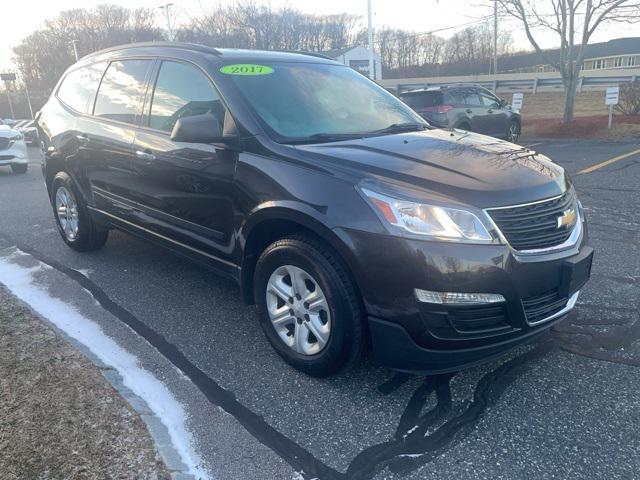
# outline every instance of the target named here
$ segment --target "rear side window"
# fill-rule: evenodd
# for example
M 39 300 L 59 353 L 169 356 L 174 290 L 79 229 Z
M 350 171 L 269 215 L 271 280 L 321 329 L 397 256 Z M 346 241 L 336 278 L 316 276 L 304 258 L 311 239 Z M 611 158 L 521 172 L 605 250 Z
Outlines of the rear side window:
M 421 93 L 406 94 L 401 97 L 403 101 L 413 109 L 421 109 L 436 106 L 443 105 L 443 96 L 441 92 L 419 92 Z
M 95 104 L 94 115 L 100 117 L 132 124 L 136 124 L 141 114 L 142 103 L 147 73 L 152 63 L 152 60 L 125 60 L 111 63 L 108 68 L 100 85 Z
M 178 119 L 207 113 L 211 113 L 223 123 L 224 117 L 224 108 L 218 95 L 205 75 L 198 69 L 191 65 L 169 61 L 163 61 L 157 79 L 152 99 L 149 124 L 150 128 L 171 132 Z
M 57 97 L 68 106 L 79 112 L 84 113 L 87 111 L 89 100 L 93 98 L 98 87 L 98 85 L 106 67 L 106 63 L 99 63 L 80 68 L 67 74 L 59 88 L 57 93 Z
M 465 100 L 464 93 L 459 90 L 450 90 L 445 93 L 444 98 L 444 103 L 450 105 L 458 105 L 465 104 Z

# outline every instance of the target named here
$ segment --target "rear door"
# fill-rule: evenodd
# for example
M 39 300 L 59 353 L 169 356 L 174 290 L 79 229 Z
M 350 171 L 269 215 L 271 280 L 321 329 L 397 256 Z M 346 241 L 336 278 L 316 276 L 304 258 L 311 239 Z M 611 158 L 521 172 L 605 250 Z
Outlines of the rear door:
M 160 65 L 145 110 L 144 126 L 136 133 L 133 162 L 136 186 L 134 200 L 141 207 L 145 225 L 149 230 L 170 240 L 214 255 L 219 258 L 230 258 L 234 213 L 233 205 L 234 175 L 238 153 L 208 144 L 178 142 L 171 140 L 170 135 L 178 119 L 210 112 L 223 124 L 226 110 L 216 89 L 208 76 L 197 66 L 191 63 L 163 59 Z
M 485 133 L 486 126 L 484 125 L 483 116 L 485 110 L 479 96 L 476 88 L 468 87 L 460 89 L 460 95 L 463 99 L 463 104 L 462 108 L 466 117 L 466 120 L 459 121 L 458 126 L 462 123 L 469 123 L 470 129 L 472 132 Z
M 136 189 L 134 173 L 132 167 L 133 143 L 137 126 L 141 120 L 144 96 L 148 78 L 155 60 L 149 59 L 124 59 L 111 62 L 103 76 L 93 103 L 89 109 L 91 115 L 80 117 L 77 127 L 78 133 L 78 140 L 82 145 L 84 156 L 83 163 L 95 207 L 113 216 L 130 221 L 136 221 L 138 209 L 131 203 L 132 193 Z

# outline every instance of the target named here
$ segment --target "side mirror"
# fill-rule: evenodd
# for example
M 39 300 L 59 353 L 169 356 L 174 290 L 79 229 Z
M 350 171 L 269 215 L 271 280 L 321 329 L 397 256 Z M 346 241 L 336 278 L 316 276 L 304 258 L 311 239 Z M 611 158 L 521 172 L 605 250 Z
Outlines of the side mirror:
M 201 143 L 218 143 L 224 141 L 224 139 L 221 122 L 215 116 L 209 113 L 191 116 L 182 118 L 177 120 L 171 133 L 171 140 L 180 142 Z

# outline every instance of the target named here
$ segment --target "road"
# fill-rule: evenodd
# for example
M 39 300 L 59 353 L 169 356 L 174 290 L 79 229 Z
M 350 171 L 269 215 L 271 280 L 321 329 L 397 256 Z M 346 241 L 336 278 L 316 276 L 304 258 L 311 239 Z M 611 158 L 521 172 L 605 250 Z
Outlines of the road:
M 67 276 L 80 271 L 85 283 L 58 293 L 72 302 L 87 287 L 108 299 L 122 322 L 139 322 L 139 333 L 161 338 L 160 344 L 141 341 L 137 334 L 115 321 L 103 322 L 101 327 L 156 374 L 184 404 L 189 416 L 188 425 L 206 467 L 217 479 L 389 479 L 638 478 L 640 474 L 640 207 L 640 153 L 581 175 L 581 170 L 638 148 L 637 143 L 624 143 L 556 141 L 531 147 L 550 156 L 571 173 L 590 222 L 591 243 L 597 251 L 591 279 L 571 316 L 533 345 L 522 347 L 496 362 L 454 374 L 426 378 L 398 374 L 378 366 L 370 359 L 354 370 L 329 379 L 312 379 L 287 367 L 269 346 L 258 325 L 255 309 L 242 304 L 237 286 L 158 247 L 113 231 L 104 250 L 86 255 L 69 250 L 58 236 L 39 169 L 34 163 L 26 175 L 12 175 L 9 169 L 0 169 L 0 250 L 14 245 L 52 264 Z M 172 363 L 184 366 L 193 382 L 177 379 Z

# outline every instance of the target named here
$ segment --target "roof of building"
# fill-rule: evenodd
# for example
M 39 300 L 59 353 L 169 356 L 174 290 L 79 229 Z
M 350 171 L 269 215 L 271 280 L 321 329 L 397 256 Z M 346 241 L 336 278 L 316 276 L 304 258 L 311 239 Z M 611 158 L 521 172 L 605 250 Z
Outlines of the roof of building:
M 640 54 L 640 37 L 629 37 L 627 38 L 621 38 L 599 43 L 589 44 L 585 46 L 585 59 L 632 54 Z M 540 65 L 545 65 L 549 63 L 547 59 L 556 62 L 560 54 L 559 49 L 551 49 L 540 53 L 536 52 L 505 56 L 500 58 L 498 62 L 500 71 L 508 71 Z M 576 49 L 581 46 L 575 46 Z

